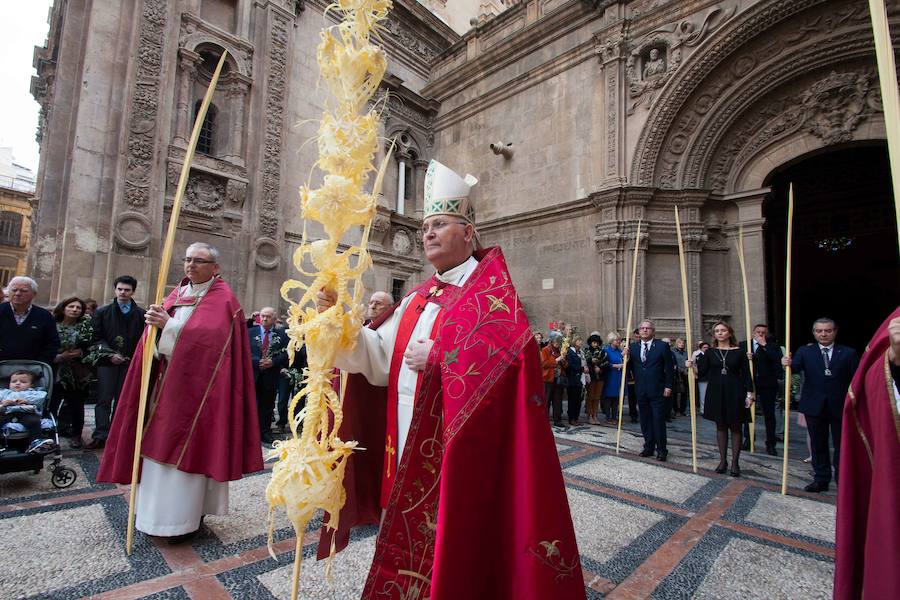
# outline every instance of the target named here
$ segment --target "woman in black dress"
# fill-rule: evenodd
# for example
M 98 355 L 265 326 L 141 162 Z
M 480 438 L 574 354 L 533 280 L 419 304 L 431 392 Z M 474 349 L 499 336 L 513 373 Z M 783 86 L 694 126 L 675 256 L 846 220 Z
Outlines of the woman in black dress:
M 740 351 L 732 327 L 727 323 L 720 321 L 713 326 L 713 345 L 697 357 L 695 364 L 698 376 L 707 378 L 707 387 L 703 407 L 703 417 L 716 423 L 717 429 L 717 441 L 720 454 L 720 462 L 715 471 L 722 474 L 726 471 L 727 459 L 728 431 L 731 430 L 732 452 L 731 476 L 740 477 L 739 458 L 742 442 L 742 424 L 750 422 L 750 408 L 754 399 L 748 356 Z M 693 366 L 695 361 L 686 361 L 687 366 Z

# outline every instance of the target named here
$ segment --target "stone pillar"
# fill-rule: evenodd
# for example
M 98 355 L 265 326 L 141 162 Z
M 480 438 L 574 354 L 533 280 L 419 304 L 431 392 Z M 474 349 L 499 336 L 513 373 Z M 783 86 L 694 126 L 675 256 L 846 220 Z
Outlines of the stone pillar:
M 428 162 L 420 159 L 413 162 L 413 169 L 414 201 L 415 205 L 413 210 L 409 211 L 414 218 L 419 219 L 423 219 L 424 207 L 424 176 L 427 170 Z
M 227 151 L 227 157 L 243 164 L 245 107 L 249 85 L 249 80 L 244 76 L 236 74 L 232 76 L 234 80 L 228 88 L 227 93 L 231 118 L 231 126 L 229 147 Z
M 395 209 L 398 214 L 403 215 L 405 214 L 405 180 L 406 182 L 405 173 L 406 165 L 404 157 L 398 160 L 398 179 L 397 190 L 396 205 Z
M 617 330 L 623 333 L 626 328 L 631 287 L 631 277 L 638 220 L 642 221 L 640 239 L 638 243 L 638 261 L 634 303 L 632 314 L 632 328 L 644 316 L 646 304 L 645 283 L 646 256 L 649 240 L 649 234 L 645 214 L 645 207 L 652 197 L 652 191 L 617 187 L 592 194 L 591 199 L 601 216 L 595 228 L 595 248 L 600 256 L 599 267 L 600 296 L 599 305 L 601 330 Z
M 179 90 L 178 94 L 176 131 L 175 138 L 187 144 L 189 139 L 193 113 L 191 109 L 193 103 L 192 84 L 196 77 L 198 65 L 202 62 L 201 56 L 197 53 L 182 47 L 179 51 L 179 67 L 178 82 Z
M 724 197 L 723 200 L 730 201 L 736 204 L 738 209 L 737 227 L 730 232 L 734 237 L 734 247 L 737 248 L 738 227 L 742 227 L 744 254 L 748 282 L 751 326 L 755 323 L 767 321 L 767 295 L 765 266 L 766 260 L 763 227 L 765 220 L 763 216 L 763 205 L 771 191 L 770 186 L 759 189 L 739 192 Z M 740 293 L 739 309 L 734 320 L 736 331 L 744 331 L 743 291 L 741 287 L 739 265 L 735 257 L 735 267 L 738 284 L 736 288 Z M 738 337 L 742 339 L 746 336 L 742 333 Z M 736 329 L 740 323 L 741 329 Z M 773 285 L 780 285 L 778 281 Z
M 688 298 L 690 309 L 692 335 L 694 346 L 701 338 L 703 329 L 701 300 L 702 284 L 700 273 L 701 267 L 701 253 L 707 240 L 705 229 L 701 215 L 701 210 L 707 194 L 694 194 L 687 192 L 684 197 L 678 200 L 679 216 L 681 222 L 682 238 L 685 254 L 685 268 L 688 285 Z
M 624 50 L 626 38 L 626 24 L 624 20 L 624 3 L 617 3 L 607 8 L 602 22 L 610 25 L 594 35 L 596 51 L 602 66 L 605 95 L 603 125 L 605 145 L 601 153 L 600 180 L 603 185 L 622 184 L 626 181 L 624 151 L 628 147 L 625 142 L 625 92 L 624 73 L 626 56 Z

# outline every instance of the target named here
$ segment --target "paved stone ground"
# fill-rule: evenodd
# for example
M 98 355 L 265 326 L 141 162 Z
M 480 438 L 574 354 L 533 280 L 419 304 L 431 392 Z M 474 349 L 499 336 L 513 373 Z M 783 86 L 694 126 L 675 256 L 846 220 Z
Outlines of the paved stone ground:
M 831 596 L 834 552 L 834 493 L 811 496 L 800 491 L 809 478 L 801 429 L 790 434 L 800 439 L 792 449 L 789 496 L 780 495 L 781 457 L 743 454 L 741 479 L 713 474 L 717 461 L 712 428 L 700 422 L 697 473 L 691 467 L 690 420 L 682 417 L 670 425 L 670 461 L 665 464 L 636 456 L 641 447 L 639 429 L 629 423 L 622 430 L 620 454 L 615 451 L 616 429 L 597 426 L 555 429 L 558 450 L 565 477 L 589 598 L 827 598 Z M 49 473 L 0 475 L 0 552 L 8 565 L 0 582 L 0 598 L 288 599 L 295 538 L 284 516 L 276 518 L 276 561 L 266 552 L 264 491 L 269 475 L 263 472 L 231 485 L 231 515 L 206 519 L 201 536 L 190 545 L 171 546 L 137 532 L 133 556 L 123 553 L 128 488 L 94 483 L 99 453 L 66 451 L 64 462 L 79 472 L 75 486 L 60 492 L 49 484 Z M 375 527 L 357 533 L 349 548 L 334 561 L 334 585 L 326 585 L 322 565 L 312 559 L 317 545 L 318 523 L 313 523 L 303 539 L 302 597 L 317 600 L 358 598 L 374 551 Z

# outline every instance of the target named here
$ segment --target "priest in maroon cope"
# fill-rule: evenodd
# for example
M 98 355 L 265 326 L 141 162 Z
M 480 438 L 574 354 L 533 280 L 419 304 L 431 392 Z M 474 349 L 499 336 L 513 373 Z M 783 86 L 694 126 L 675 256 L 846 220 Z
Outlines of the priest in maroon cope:
M 259 471 L 263 468 L 247 327 L 242 308 L 227 283 L 219 277 L 218 250 L 202 242 L 188 246 L 184 260 L 186 277 L 161 304 L 149 306 L 144 320 L 159 327 L 158 358 L 154 360 L 141 450 L 142 462 L 136 502 L 136 528 L 144 533 L 168 537 L 172 543 L 188 540 L 199 530 L 202 515 L 228 513 L 228 481 L 240 479 L 243 474 Z M 98 474 L 98 482 L 131 483 L 144 340 L 142 336 L 127 373 Z
M 866 349 L 847 396 L 844 409 L 840 473 L 841 481 L 838 490 L 834 598 L 841 600 L 895 598 L 900 594 L 900 392 L 898 388 L 900 373 L 900 307 L 898 307 L 879 328 Z
M 475 178 L 464 178 L 432 160 L 426 175 L 423 247 L 436 273 L 406 296 L 396 308 L 360 331 L 355 350 L 339 355 L 336 366 L 351 373 L 344 400 L 341 439 L 357 439 L 365 449 L 350 456 L 344 481 L 347 497 L 336 531 L 323 527 L 319 558 L 346 546 L 352 526 L 381 522 L 373 560 L 362 598 L 406 599 L 576 600 L 585 598 L 585 586 L 558 455 L 546 416 L 538 349 L 500 248 L 475 250 L 474 210 L 467 196 Z M 318 296 L 320 311 L 333 305 L 335 294 L 325 291 Z

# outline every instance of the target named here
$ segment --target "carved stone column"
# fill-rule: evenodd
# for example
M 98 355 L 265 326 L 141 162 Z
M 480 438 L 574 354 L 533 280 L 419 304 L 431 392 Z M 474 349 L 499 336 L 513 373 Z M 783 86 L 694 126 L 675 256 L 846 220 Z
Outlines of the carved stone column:
M 244 130 L 245 108 L 250 82 L 249 78 L 239 74 L 234 74 L 232 83 L 227 90 L 231 119 L 230 140 L 227 157 L 236 160 L 243 164 L 244 140 Z
M 626 146 L 624 136 L 625 115 L 624 110 L 625 97 L 624 90 L 625 45 L 627 32 L 627 23 L 624 19 L 624 7 L 617 3 L 607 8 L 604 17 L 604 23 L 610 24 L 607 28 L 594 34 L 597 54 L 603 69 L 604 87 L 605 92 L 604 105 L 605 114 L 603 123 L 605 144 L 601 169 L 601 180 L 604 184 L 625 183 L 625 168 L 623 150 Z
M 733 247 L 737 247 L 738 226 L 743 228 L 744 259 L 747 271 L 751 323 L 766 322 L 768 313 L 765 265 L 766 261 L 765 251 L 763 205 L 771 191 L 769 187 L 727 195 L 723 200 L 734 202 L 738 208 L 737 226 L 729 232 L 734 238 Z M 744 331 L 743 296 L 735 313 L 735 331 Z M 737 266 L 738 290 L 741 294 L 739 265 Z M 780 285 L 784 282 L 773 282 L 774 285 Z M 743 328 L 737 330 L 738 325 Z
M 195 80 L 198 66 L 202 62 L 202 58 L 198 53 L 184 48 L 179 48 L 179 73 L 178 82 L 179 88 L 177 108 L 176 138 L 187 144 L 192 120 L 192 113 L 191 108 L 193 97 L 191 90 L 191 84 Z
M 415 206 L 413 210 L 407 211 L 416 219 L 422 219 L 424 211 L 424 177 L 427 170 L 428 162 L 420 159 L 413 162 L 413 178 Z
M 653 195 L 652 190 L 617 187 L 591 194 L 591 199 L 600 214 L 600 221 L 595 227 L 595 247 L 600 256 L 600 302 L 601 328 L 624 331 L 627 323 L 628 304 L 630 297 L 631 276 L 638 220 L 642 221 L 640 239 L 638 245 L 638 261 L 633 316 L 635 322 L 644 316 L 646 304 L 645 282 L 646 256 L 649 240 L 649 229 L 646 221 L 645 210 Z

